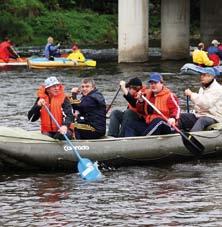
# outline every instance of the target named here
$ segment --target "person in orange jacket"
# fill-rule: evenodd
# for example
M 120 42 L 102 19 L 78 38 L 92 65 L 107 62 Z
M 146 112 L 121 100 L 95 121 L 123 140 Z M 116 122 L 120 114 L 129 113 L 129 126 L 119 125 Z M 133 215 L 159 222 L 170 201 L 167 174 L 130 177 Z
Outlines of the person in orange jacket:
M 56 139 L 64 140 L 63 134 L 66 134 L 71 140 L 73 136 L 73 132 L 70 127 L 73 120 L 73 116 L 72 107 L 68 98 L 65 94 L 63 85 L 58 81 L 56 77 L 48 77 L 44 82 L 44 84 L 40 86 L 37 92 L 37 99 L 35 103 L 31 109 L 28 113 L 28 119 L 32 122 L 37 121 L 40 117 L 41 123 L 41 130 L 42 134 L 44 134 Z M 53 115 L 61 127 L 59 129 L 50 117 L 47 111 L 44 107 L 44 105 L 47 105 Z
M 138 92 L 136 107 L 138 112 L 144 116 L 145 121 L 140 121 L 128 122 L 125 129 L 124 136 L 126 137 L 139 136 L 143 136 L 152 134 L 154 135 L 167 134 L 171 134 L 171 129 L 170 125 L 174 126 L 179 118 L 180 112 L 180 108 L 178 104 L 178 100 L 176 96 L 164 85 L 162 76 L 159 73 L 155 72 L 153 74 L 152 72 L 148 81 L 150 87 L 144 91 Z M 150 102 L 154 104 L 156 108 L 160 110 L 160 112 L 168 118 L 168 122 L 165 122 L 162 116 L 155 111 L 142 97 L 142 95 L 146 97 Z
M 4 62 L 8 63 L 10 58 L 14 58 L 15 59 L 20 58 L 20 57 L 16 52 L 13 47 L 13 45 L 9 38 L 6 37 L 3 42 L 0 43 L 0 60 L 1 58 Z

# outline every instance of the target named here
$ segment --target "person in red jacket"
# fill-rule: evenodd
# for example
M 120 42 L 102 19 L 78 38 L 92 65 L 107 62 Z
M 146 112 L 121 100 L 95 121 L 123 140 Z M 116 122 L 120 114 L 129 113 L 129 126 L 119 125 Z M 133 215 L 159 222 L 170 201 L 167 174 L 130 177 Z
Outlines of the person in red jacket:
M 149 81 L 150 88 L 138 93 L 137 102 L 136 107 L 138 112 L 144 116 L 145 121 L 139 121 L 129 122 L 126 126 L 124 134 L 125 137 L 150 135 L 171 134 L 171 129 L 170 125 L 174 126 L 180 115 L 180 110 L 177 97 L 164 85 L 162 76 L 159 73 L 155 72 L 151 73 Z M 168 119 L 168 122 L 165 122 L 162 116 L 157 113 L 147 102 L 143 100 L 142 95 L 144 95 L 150 102 L 154 104 L 156 108 L 160 110 Z
M 73 120 L 73 116 L 72 107 L 69 101 L 64 92 L 64 88 L 62 84 L 58 81 L 56 77 L 48 77 L 44 82 L 44 84 L 40 86 L 37 92 L 37 98 L 35 103 L 31 109 L 28 113 L 28 119 L 32 122 L 37 121 L 40 117 L 41 123 L 41 133 L 49 136 L 55 139 L 65 140 L 63 134 L 66 134 L 71 140 L 73 136 L 73 132 L 70 127 Z M 44 105 L 47 105 L 53 115 L 61 127 L 59 129 L 50 117 L 47 111 L 44 107 Z
M 15 59 L 19 58 L 19 56 L 14 49 L 12 45 L 12 42 L 7 38 L 6 37 L 4 41 L 0 43 L 0 60 L 1 58 L 4 62 L 8 63 L 10 58 L 15 58 Z

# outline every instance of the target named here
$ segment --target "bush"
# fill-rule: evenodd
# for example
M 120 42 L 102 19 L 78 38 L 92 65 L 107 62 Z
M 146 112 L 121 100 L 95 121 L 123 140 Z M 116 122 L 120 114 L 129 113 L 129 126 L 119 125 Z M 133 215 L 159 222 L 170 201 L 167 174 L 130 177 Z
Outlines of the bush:
M 36 0 L 8 0 L 10 1 L 6 1 L 1 7 L 3 9 L 8 12 L 17 17 L 23 18 L 28 17 L 38 16 L 44 12 L 45 11 L 45 7 L 44 6 L 40 1 Z
M 31 27 L 25 22 L 21 20 L 18 21 L 17 18 L 8 13 L 4 13 L 0 14 L 0 19 L 1 23 L 0 32 L 1 39 L 2 39 L 6 36 L 10 36 L 8 37 L 17 44 L 23 44 L 32 40 L 33 31 Z
M 117 41 L 117 19 L 113 16 L 101 15 L 91 12 L 80 13 L 76 11 L 66 11 L 60 12 L 48 12 L 44 15 L 39 17 L 34 18 L 31 22 L 31 27 L 32 25 L 34 31 L 35 37 L 39 37 L 39 39 L 34 41 L 34 43 L 42 42 L 45 43 L 48 36 L 53 36 L 57 41 L 61 41 L 65 44 L 70 46 L 74 39 L 78 44 L 94 44 L 104 42 L 110 42 Z

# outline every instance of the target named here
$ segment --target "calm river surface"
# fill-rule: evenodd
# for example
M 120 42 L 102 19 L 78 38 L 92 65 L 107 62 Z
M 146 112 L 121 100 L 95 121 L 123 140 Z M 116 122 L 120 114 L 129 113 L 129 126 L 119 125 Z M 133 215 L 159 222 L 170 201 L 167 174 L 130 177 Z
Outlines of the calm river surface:
M 222 160 L 208 160 L 176 164 L 160 167 L 150 166 L 121 168 L 103 171 L 104 177 L 101 181 L 88 183 L 81 180 L 77 174 L 20 173 L 10 174 L 0 174 L 0 226 L 135 226 L 222 226 Z M 0 112 L 0 126 L 21 127 L 28 130 L 39 129 L 39 122 L 31 123 L 27 121 L 27 112 L 35 100 L 36 88 L 49 76 L 57 76 L 64 84 L 68 93 L 72 87 L 78 85 L 83 77 L 87 75 L 94 78 L 98 89 L 102 91 L 108 104 L 110 103 L 117 89 L 120 80 L 128 80 L 137 75 L 142 81 L 146 82 L 148 72 L 155 71 L 177 73 L 184 62 L 153 62 L 143 64 L 135 64 L 99 63 L 95 69 L 74 69 L 50 70 L 29 70 L 25 68 L 9 69 L 0 69 L 0 89 L 1 93 Z M 183 92 L 185 88 L 198 89 L 198 76 L 182 76 L 176 75 L 164 75 L 164 79 L 172 90 L 179 96 L 182 109 L 186 110 L 186 104 Z M 119 95 L 113 107 L 125 109 L 126 104 L 123 98 Z

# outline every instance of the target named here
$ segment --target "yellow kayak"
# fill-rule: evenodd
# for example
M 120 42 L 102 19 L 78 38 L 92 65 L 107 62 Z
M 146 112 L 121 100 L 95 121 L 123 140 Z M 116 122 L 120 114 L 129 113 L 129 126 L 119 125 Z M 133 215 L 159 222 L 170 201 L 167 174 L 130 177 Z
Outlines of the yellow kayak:
M 29 68 L 38 69 L 54 68 L 69 67 L 95 67 L 96 65 L 96 61 L 89 59 L 85 60 L 84 62 L 80 62 L 69 60 L 65 58 L 56 58 L 52 61 L 51 61 L 46 58 L 42 58 L 44 57 L 40 58 L 28 58 L 28 66 Z

